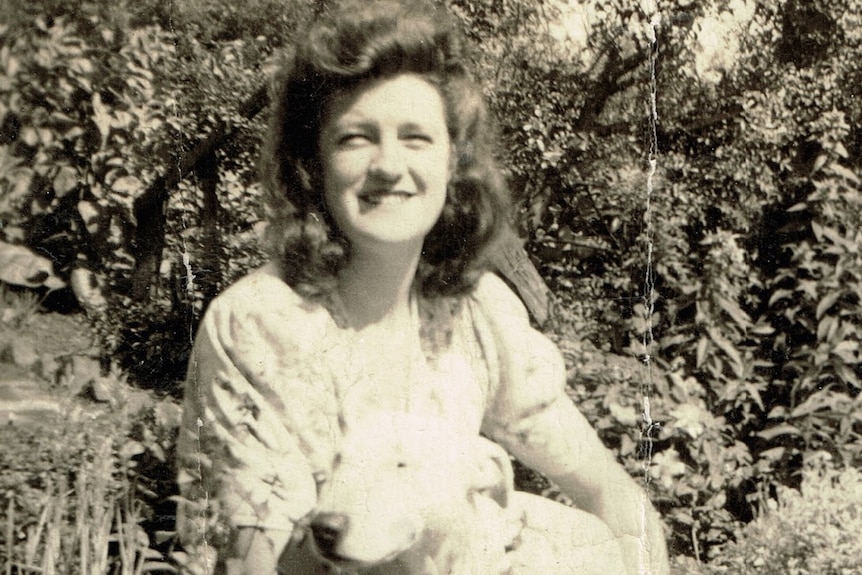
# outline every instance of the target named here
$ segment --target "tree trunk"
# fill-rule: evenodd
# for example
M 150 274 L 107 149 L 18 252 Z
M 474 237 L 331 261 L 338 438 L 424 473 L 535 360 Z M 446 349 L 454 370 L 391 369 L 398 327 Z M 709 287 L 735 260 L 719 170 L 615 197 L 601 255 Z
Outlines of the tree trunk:
M 542 325 L 547 321 L 549 314 L 549 290 L 546 284 L 524 249 L 522 240 L 517 236 L 514 230 L 508 229 L 489 256 L 493 267 L 516 291 L 537 324 Z

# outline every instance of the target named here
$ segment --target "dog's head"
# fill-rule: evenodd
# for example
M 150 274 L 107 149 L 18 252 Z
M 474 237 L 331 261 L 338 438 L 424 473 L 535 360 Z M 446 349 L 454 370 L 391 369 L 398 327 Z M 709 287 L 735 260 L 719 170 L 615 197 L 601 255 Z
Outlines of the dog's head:
M 321 489 L 318 508 L 311 522 L 311 528 L 319 554 L 330 562 L 355 566 L 373 566 L 395 561 L 404 566 L 411 561 L 424 561 L 423 555 L 433 554 L 443 539 L 457 533 L 476 534 L 476 522 L 486 521 L 489 507 L 499 509 L 505 506 L 512 487 L 511 463 L 506 452 L 495 444 L 478 436 L 458 435 L 446 421 L 398 413 L 383 413 L 348 426 L 335 459 L 331 475 Z

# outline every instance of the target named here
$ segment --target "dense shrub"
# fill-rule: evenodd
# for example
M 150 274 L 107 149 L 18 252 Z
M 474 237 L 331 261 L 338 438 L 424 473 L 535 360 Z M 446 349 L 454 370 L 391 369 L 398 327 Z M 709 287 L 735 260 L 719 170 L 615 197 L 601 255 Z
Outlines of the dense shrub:
M 757 513 L 778 485 L 799 486 L 801 461 L 815 450 L 826 449 L 845 466 L 860 463 L 862 307 L 859 163 L 860 107 L 849 79 L 860 77 L 860 2 L 729 1 L 662 4 L 660 25 L 650 28 L 655 16 L 623 3 L 579 3 L 594 10 L 567 13 L 573 26 L 566 33 L 581 48 L 564 61 L 550 37 L 535 36 L 535 27 L 548 12 L 569 10 L 561 4 L 453 2 L 484 47 L 479 58 L 501 126 L 513 184 L 521 196 L 521 221 L 529 249 L 559 298 L 557 335 L 568 356 L 574 397 L 609 445 L 616 449 L 632 473 L 641 476 L 673 528 L 672 549 L 706 559 Z M 620 371 L 598 350 L 610 351 L 641 360 Z
M 776 499 L 770 499 L 762 514 L 741 530 L 738 540 L 724 547 L 708 567 L 698 566 L 690 562 L 680 561 L 678 573 L 694 575 L 718 575 L 743 572 L 752 575 L 781 575 L 850 574 L 859 572 L 862 543 L 856 535 L 862 528 L 862 474 L 855 468 L 838 472 L 834 468 L 815 465 L 804 471 L 800 490 L 785 487 L 779 488 Z
M 254 188 L 256 145 L 262 122 L 240 114 L 240 105 L 266 80 L 261 68 L 273 48 L 310 13 L 310 4 L 298 2 L 288 7 L 260 1 L 255 19 L 265 19 L 277 9 L 280 13 L 252 35 L 251 14 L 232 5 L 184 3 L 178 13 L 170 13 L 163 2 L 143 3 L 124 13 L 105 3 L 46 3 L 41 8 L 19 7 L 10 14 L 11 25 L 0 30 L 0 156 L 4 168 L 0 173 L 0 235 L 4 241 L 25 244 L 51 259 L 60 278 L 68 280 L 75 270 L 86 270 L 105 296 L 107 307 L 93 314 L 105 349 L 152 386 L 169 387 L 181 376 L 191 331 L 206 300 L 239 274 L 261 261 L 252 227 L 260 220 Z M 193 155 L 203 140 L 222 135 L 206 174 L 199 166 L 187 165 L 177 188 L 154 202 L 168 212 L 165 219 L 139 221 L 141 200 L 160 197 L 156 189 Z M 135 290 L 147 240 L 138 231 L 151 226 L 162 226 L 158 261 L 141 289 Z M 207 22 L 219 21 L 219 27 L 200 28 Z M 236 19 L 221 20 L 225 12 L 235 13 Z

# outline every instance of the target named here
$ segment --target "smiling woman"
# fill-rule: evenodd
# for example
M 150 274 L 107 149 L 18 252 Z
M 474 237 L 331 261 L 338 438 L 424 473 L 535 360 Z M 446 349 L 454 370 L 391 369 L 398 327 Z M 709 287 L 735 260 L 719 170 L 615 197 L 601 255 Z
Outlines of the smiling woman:
M 178 451 L 182 505 L 177 529 L 191 558 L 187 571 L 265 575 L 347 572 L 403 574 L 404 564 L 373 565 L 365 554 L 341 552 L 309 536 L 307 526 L 319 506 L 318 495 L 330 479 L 345 427 L 392 412 L 439 418 L 464 445 L 483 434 L 552 479 L 585 510 L 604 522 L 624 555 L 629 573 L 666 573 L 666 560 L 659 522 L 643 493 L 613 458 L 565 393 L 566 371 L 561 354 L 549 340 L 530 326 L 524 307 L 503 282 L 487 269 L 484 254 L 509 221 L 507 193 L 489 146 L 492 135 L 479 88 L 467 70 L 464 43 L 452 20 L 432 2 L 354 1 L 339 4 L 312 27 L 280 71 L 262 165 L 270 223 L 267 235 L 273 261 L 243 278 L 213 301 L 201 324 L 190 364 Z M 500 565 L 506 564 L 507 545 L 499 545 Z M 327 531 L 340 529 L 341 521 L 327 525 Z M 551 503 L 564 515 L 575 512 Z

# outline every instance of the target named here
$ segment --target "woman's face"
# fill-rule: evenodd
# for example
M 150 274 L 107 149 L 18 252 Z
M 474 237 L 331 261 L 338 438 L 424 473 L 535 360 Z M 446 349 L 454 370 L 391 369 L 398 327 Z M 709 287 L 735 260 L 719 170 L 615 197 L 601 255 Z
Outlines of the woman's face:
M 326 111 L 326 118 L 321 129 L 319 148 L 326 204 L 341 232 L 346 236 L 353 250 L 378 250 L 395 246 L 421 248 L 422 243 L 439 218 L 445 202 L 452 150 L 446 122 L 445 104 L 437 88 L 418 75 L 404 74 L 369 82 L 348 93 L 334 97 Z

